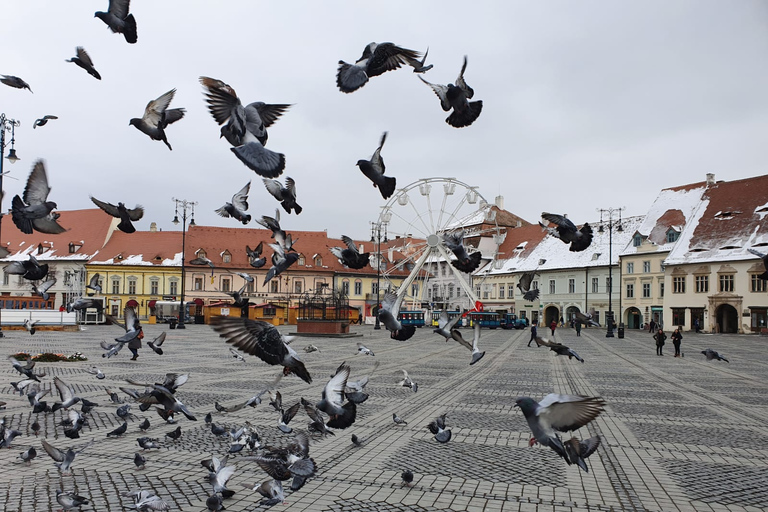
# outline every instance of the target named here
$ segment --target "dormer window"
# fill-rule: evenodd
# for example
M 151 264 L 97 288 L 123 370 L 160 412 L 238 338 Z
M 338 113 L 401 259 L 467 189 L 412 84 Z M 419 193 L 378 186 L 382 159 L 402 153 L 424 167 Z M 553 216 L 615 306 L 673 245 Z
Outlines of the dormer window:
M 305 264 L 305 259 L 303 255 L 299 255 L 299 257 L 296 264 L 304 266 Z
M 82 244 L 78 244 L 74 242 L 70 242 L 68 246 L 69 252 L 71 254 L 73 254 L 77 252 L 82 246 Z
M 198 249 L 195 253 L 197 257 L 202 258 L 208 257 L 206 255 L 206 252 L 202 249 Z
M 642 243 L 642 236 L 638 233 L 634 235 L 633 240 L 633 246 L 636 247 L 640 247 Z
M 322 266 L 322 258 L 320 255 L 316 255 L 314 259 L 314 265 L 320 267 Z
M 230 251 L 225 251 L 221 254 L 222 260 L 225 263 L 230 263 L 231 261 L 231 253 L 228 252 Z
M 666 239 L 667 243 L 673 243 L 677 241 L 679 237 L 680 233 L 672 228 L 671 228 L 667 231 L 666 235 Z

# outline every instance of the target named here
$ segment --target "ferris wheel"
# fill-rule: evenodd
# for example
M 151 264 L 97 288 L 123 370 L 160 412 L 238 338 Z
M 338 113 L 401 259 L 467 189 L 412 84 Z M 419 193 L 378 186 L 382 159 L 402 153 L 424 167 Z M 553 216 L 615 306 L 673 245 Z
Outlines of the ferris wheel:
M 481 256 L 479 268 L 491 269 L 496 265 L 504 235 L 496 220 L 497 209 L 482 196 L 476 187 L 452 178 L 426 178 L 414 182 L 398 190 L 383 207 L 376 223 L 380 235 L 383 227 L 387 244 L 381 248 L 382 261 L 372 261 L 373 265 L 379 265 L 384 287 L 395 290 L 402 303 L 401 311 L 410 305 L 417 310 L 416 304 L 440 302 L 445 303 L 449 293 L 453 303 L 460 302 L 471 310 L 483 307 L 479 298 L 484 295 L 488 272 L 474 273 L 463 272 L 450 263 L 458 260 L 446 243 L 446 238 L 463 236 L 463 244 L 470 255 L 479 252 Z

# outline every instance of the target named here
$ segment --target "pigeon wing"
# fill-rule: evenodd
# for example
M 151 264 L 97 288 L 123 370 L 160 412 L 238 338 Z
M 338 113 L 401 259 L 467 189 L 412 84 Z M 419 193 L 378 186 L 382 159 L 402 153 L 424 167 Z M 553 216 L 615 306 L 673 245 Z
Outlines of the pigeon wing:
M 474 90 L 465 83 L 464 77 L 464 73 L 466 69 L 468 60 L 466 55 L 465 55 L 460 73 L 457 78 L 455 85 L 464 91 L 465 94 L 468 100 L 474 97 Z
M 543 212 L 541 216 L 544 219 L 558 226 L 558 228 L 561 228 L 574 232 L 577 230 L 576 226 L 569 219 L 562 215 Z
M 419 76 L 422 82 L 423 82 L 430 87 L 440 100 L 441 106 L 444 111 L 448 111 L 452 108 L 450 103 L 447 97 L 448 87 L 444 85 L 436 84 L 431 83 Z
M 43 160 L 38 160 L 34 165 L 29 177 L 24 191 L 23 198 L 24 202 L 30 205 L 41 204 L 46 202 L 51 189 L 48 184 L 46 168 Z
M 324 389 L 325 400 L 331 402 L 339 407 L 345 398 L 343 394 L 351 371 L 349 366 L 343 364 L 343 367 L 329 380 Z
M 241 119 L 243 123 L 245 118 L 244 109 L 236 93 L 232 87 L 221 81 L 216 79 L 200 76 L 200 82 L 209 92 L 206 94 L 209 111 L 219 125 L 224 124 L 234 115 Z
M 248 106 L 256 109 L 263 123 L 264 128 L 268 128 L 293 105 L 287 104 L 267 104 L 260 102 L 254 102 Z
M 63 462 L 65 458 L 65 453 L 51 445 L 45 440 L 41 440 L 44 449 L 53 460 L 59 462 Z
M 84 64 L 88 67 L 93 67 L 93 63 L 90 57 L 84 48 L 79 45 L 76 49 L 76 54 L 78 59 Z
M 385 174 L 385 165 L 383 159 L 380 154 L 382 148 L 387 137 L 388 132 L 384 132 L 381 138 L 379 147 L 376 150 L 372 156 L 370 161 L 373 168 L 377 174 Z
M 119 212 L 118 207 L 110 203 L 99 200 L 92 196 L 89 196 L 93 203 L 105 212 L 114 217 L 119 218 L 120 216 Z
M 74 394 L 72 390 L 69 385 L 68 385 L 57 376 L 54 379 L 54 383 L 59 394 L 62 402 L 68 402 L 74 398 Z
M 130 0 L 109 0 L 108 12 L 121 20 L 123 20 L 128 16 L 129 12 L 129 8 Z
M 232 197 L 232 205 L 239 210 L 244 211 L 248 209 L 248 205 L 247 200 L 251 183 L 250 180 L 243 188 Z
M 578 429 L 595 419 L 603 410 L 605 403 L 602 398 L 581 396 L 549 394 L 540 402 L 537 414 L 540 419 L 547 422 L 554 429 L 565 432 Z
M 276 328 L 272 325 L 262 321 L 241 318 L 223 317 L 214 317 L 211 322 L 215 330 L 230 343 L 242 351 L 258 357 L 271 365 L 283 364 L 289 352 Z
M 172 89 L 156 99 L 149 102 L 146 107 L 142 120 L 149 126 L 156 127 L 164 120 L 164 113 L 175 95 L 176 89 Z

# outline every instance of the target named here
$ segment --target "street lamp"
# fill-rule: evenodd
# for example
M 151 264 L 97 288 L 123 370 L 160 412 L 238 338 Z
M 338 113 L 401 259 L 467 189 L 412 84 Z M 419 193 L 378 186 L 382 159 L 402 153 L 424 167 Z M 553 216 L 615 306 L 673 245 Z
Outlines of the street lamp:
M 612 237 L 614 225 L 616 228 L 617 232 L 622 232 L 621 219 L 621 212 L 626 208 L 622 207 L 615 208 L 611 207 L 606 209 L 597 209 L 600 213 L 600 224 L 598 232 L 604 232 L 604 227 L 603 223 L 606 222 L 609 233 L 609 268 L 608 291 L 608 297 L 609 301 L 608 310 L 606 314 L 606 321 L 607 327 L 606 338 L 614 338 L 613 330 L 614 314 L 612 310 Z
M 382 215 L 380 222 L 371 222 L 371 243 L 376 242 L 377 285 L 376 292 L 376 311 L 374 329 L 379 330 L 381 329 L 378 311 L 380 303 L 380 288 L 381 266 L 382 255 L 381 254 L 382 230 L 383 228 L 383 240 L 386 244 L 388 242 L 387 231 L 387 225 L 391 218 L 391 213 L 387 212 Z
M 13 164 L 19 160 L 14 149 L 15 137 L 15 127 L 20 126 L 20 122 L 14 119 L 10 119 L 6 117 L 5 112 L 0 115 L 0 212 L 2 212 L 2 189 L 4 173 L 3 168 L 3 154 L 6 148 L 5 135 L 6 130 L 11 132 L 10 149 L 8 155 L 5 157 Z M 4 336 L 1 326 L 1 320 L 0 323 L 0 339 Z M 0 244 L 0 253 L 6 248 Z M 2 214 L 0 214 L 0 234 L 1 230 Z
M 197 203 L 183 199 L 171 198 L 175 203 L 175 215 L 172 221 L 177 226 L 179 222 L 179 210 L 181 207 L 182 215 L 182 236 L 181 285 L 181 294 L 179 316 L 177 329 L 185 329 L 184 319 L 185 313 L 185 303 L 184 299 L 185 283 L 185 242 L 188 216 L 190 219 L 189 227 L 194 226 L 194 208 Z

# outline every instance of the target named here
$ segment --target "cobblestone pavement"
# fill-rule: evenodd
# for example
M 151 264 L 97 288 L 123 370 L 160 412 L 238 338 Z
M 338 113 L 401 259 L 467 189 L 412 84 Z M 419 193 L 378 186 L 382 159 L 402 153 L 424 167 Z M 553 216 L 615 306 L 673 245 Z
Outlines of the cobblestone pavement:
M 685 334 L 682 358 L 673 358 L 671 344 L 664 357 L 658 357 L 649 334 L 629 331 L 625 339 L 606 339 L 603 330 L 589 329 L 576 338 L 572 329 L 558 329 L 555 339 L 571 346 L 587 361 L 583 364 L 556 356 L 544 348 L 527 348 L 528 331 L 484 330 L 480 347 L 488 353 L 477 365 L 469 367 L 469 352 L 455 343 L 446 343 L 424 327 L 408 342 L 391 342 L 386 332 L 361 325 L 358 339 L 298 338 L 295 343 L 315 381 L 310 386 L 291 375 L 278 384 L 285 404 L 291 405 L 302 396 L 316 401 L 331 372 L 345 359 L 352 367 L 352 378 L 370 373 L 375 361 L 381 362 L 367 389 L 372 397 L 359 407 L 358 421 L 348 430 L 312 442 L 310 453 L 318 465 L 318 475 L 275 510 L 359 512 L 376 511 L 503 511 L 632 510 L 756 511 L 768 508 L 768 364 L 765 359 L 768 341 L 765 337 Z M 39 363 L 48 372 L 43 385 L 50 388 L 54 375 L 73 385 L 77 393 L 102 405 L 92 412 L 79 440 L 64 437 L 60 412 L 34 416 L 25 398 L 14 393 L 10 383 L 20 378 L 8 362 L 0 367 L 0 400 L 8 402 L 4 415 L 9 426 L 22 432 L 9 450 L 1 450 L 0 501 L 8 512 L 56 510 L 55 489 L 75 490 L 92 501 L 84 510 L 117 511 L 130 503 L 118 493 L 136 487 L 151 489 L 170 503 L 172 510 L 203 510 L 210 487 L 200 460 L 226 453 L 229 443 L 213 435 L 202 420 L 211 411 L 215 422 L 227 427 L 242 426 L 246 420 L 256 426 L 264 442 L 277 443 L 290 437 L 276 430 L 277 413 L 266 404 L 232 413 L 216 413 L 213 402 L 234 406 L 269 385 L 280 371 L 249 355 L 240 363 L 230 356 L 227 345 L 207 326 L 191 325 L 185 330 L 169 330 L 162 357 L 144 347 L 135 363 L 126 349 L 111 360 L 102 359 L 98 341 L 115 337 L 120 332 L 113 326 L 90 326 L 80 333 L 6 331 L 0 345 L 3 357 L 18 351 L 84 353 L 90 361 L 79 363 Z M 589 474 L 566 464 L 547 448 L 527 446 L 530 433 L 519 410 L 513 408 L 515 398 L 522 395 L 539 399 L 551 392 L 604 396 L 608 404 L 605 414 L 576 434 L 583 438 L 599 433 L 604 443 L 589 460 Z M 126 385 L 125 378 L 155 381 L 170 371 L 191 374 L 178 394 L 200 421 L 180 420 L 182 438 L 173 442 L 164 435 L 174 429 L 151 412 L 149 436 L 160 439 L 163 448 L 146 452 L 147 469 L 137 471 L 132 462 L 143 413 L 128 421 L 128 433 L 120 438 L 106 438 L 106 433 L 122 424 L 104 391 Z M 226 502 L 228 512 L 262 510 L 259 495 L 247 488 L 268 478 L 254 463 L 229 457 L 238 467 L 229 485 L 238 493 Z M 62 449 L 95 440 L 95 444 L 76 457 L 71 475 L 61 475 L 40 444 L 41 438 Z M 446 445 L 438 444 L 424 427 L 431 419 L 445 412 L 454 438 Z M 395 385 L 402 368 L 420 385 L 417 394 Z M 707 362 L 699 351 L 710 346 L 726 355 L 731 363 Z M 39 455 L 29 466 L 15 458 L 31 444 Z M 412 487 L 402 487 L 400 473 L 408 467 L 416 474 Z M 83 370 L 96 364 L 108 375 L 100 381 Z M 377 356 L 355 355 L 357 341 L 364 342 Z M 145 342 L 168 326 L 147 324 Z M 294 429 L 306 428 L 307 418 L 302 410 L 293 421 Z M 351 445 L 350 433 L 367 440 L 362 448 Z M 38 440 L 29 427 L 37 417 L 42 427 Z M 391 420 L 393 411 L 409 423 L 398 427 Z M 306 355 L 300 349 L 311 343 L 321 349 Z

